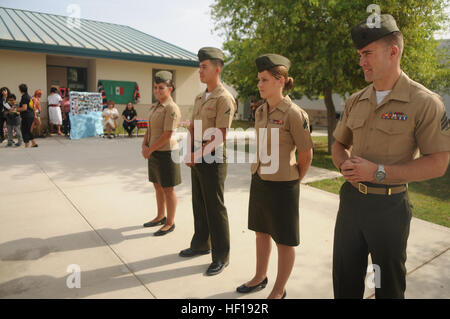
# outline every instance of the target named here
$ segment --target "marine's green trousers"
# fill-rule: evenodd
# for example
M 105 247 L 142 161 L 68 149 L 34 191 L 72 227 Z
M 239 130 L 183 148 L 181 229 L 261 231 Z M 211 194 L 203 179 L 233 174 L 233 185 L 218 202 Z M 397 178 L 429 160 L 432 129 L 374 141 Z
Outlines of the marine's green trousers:
M 192 199 L 194 219 L 194 234 L 191 243 L 191 248 L 195 250 L 212 250 L 212 261 L 226 263 L 229 259 L 230 244 L 229 227 L 227 212 L 224 202 L 224 184 L 227 173 L 227 163 L 212 163 L 210 164 L 202 162 L 194 165 L 191 170 L 192 188 Z
M 346 181 L 340 191 L 340 204 L 335 227 L 333 259 L 333 285 L 335 298 L 363 298 L 368 262 L 368 254 L 370 253 L 375 272 L 366 280 L 375 288 L 375 298 L 403 298 L 406 287 L 406 250 L 410 227 L 411 215 L 411 207 L 407 192 L 391 195 L 362 194 L 354 187 Z

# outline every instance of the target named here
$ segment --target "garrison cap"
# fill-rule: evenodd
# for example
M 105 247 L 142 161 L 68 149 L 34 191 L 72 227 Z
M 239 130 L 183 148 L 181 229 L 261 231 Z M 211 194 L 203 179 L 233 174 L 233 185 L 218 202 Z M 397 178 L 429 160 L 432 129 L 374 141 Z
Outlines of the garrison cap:
M 168 71 L 160 71 L 155 74 L 155 78 L 156 82 L 160 82 L 159 83 L 167 81 L 172 80 L 172 73 Z
M 289 70 L 291 63 L 286 57 L 280 55 L 274 54 L 266 54 L 259 56 L 255 61 L 259 73 L 263 71 L 268 70 L 276 66 L 284 66 Z
M 354 27 L 351 31 L 351 35 L 354 43 L 357 49 L 361 49 L 371 43 L 379 39 L 396 31 L 400 31 L 397 25 L 395 19 L 391 15 L 387 14 L 381 14 L 379 22 L 379 28 L 375 25 L 368 25 L 366 21 L 362 22 Z
M 210 59 L 215 59 L 219 60 L 224 61 L 224 54 L 220 49 L 212 47 L 204 47 L 199 50 L 197 55 L 199 59 L 200 62 Z

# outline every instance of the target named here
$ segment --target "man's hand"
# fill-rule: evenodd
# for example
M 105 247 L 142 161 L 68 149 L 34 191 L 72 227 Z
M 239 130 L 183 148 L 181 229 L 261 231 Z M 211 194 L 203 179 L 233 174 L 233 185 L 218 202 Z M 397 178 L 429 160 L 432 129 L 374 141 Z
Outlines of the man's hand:
M 187 153 L 184 159 L 184 161 L 186 165 L 187 166 L 192 168 L 195 164 L 194 159 L 194 153 L 192 152 L 188 152 L 190 153 Z
M 356 183 L 361 182 L 365 182 L 363 181 L 369 182 L 373 181 L 375 177 L 375 172 L 377 171 L 378 165 L 360 157 L 355 156 L 345 161 L 340 165 L 341 172 L 347 181 Z

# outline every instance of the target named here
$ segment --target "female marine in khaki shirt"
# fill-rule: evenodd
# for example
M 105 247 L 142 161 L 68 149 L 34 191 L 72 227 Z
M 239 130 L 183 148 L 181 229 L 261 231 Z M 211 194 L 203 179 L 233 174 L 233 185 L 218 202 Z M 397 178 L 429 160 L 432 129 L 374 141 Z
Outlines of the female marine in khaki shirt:
M 250 192 L 248 227 L 256 233 L 256 275 L 249 281 L 236 289 L 241 293 L 248 293 L 266 287 L 268 280 L 266 276 L 271 249 L 271 240 L 276 241 L 278 252 L 278 274 L 273 288 L 268 298 L 273 299 L 285 298 L 286 294 L 285 286 L 292 270 L 295 258 L 295 246 L 299 245 L 299 185 L 310 166 L 312 158 L 312 142 L 309 130 L 308 117 L 306 113 L 290 100 L 289 96 L 283 96 L 283 91 L 288 91 L 293 85 L 293 79 L 287 75 L 291 62 L 283 56 L 272 54 L 267 54 L 257 58 L 256 63 L 258 70 L 258 87 L 261 97 L 267 101 L 258 108 L 255 114 L 255 125 L 257 141 L 257 162 L 252 165 L 252 178 Z M 269 162 L 264 158 L 264 153 L 273 156 Z M 294 155 L 298 150 L 298 162 Z M 278 147 L 278 152 L 273 149 Z
M 159 102 L 151 107 L 149 118 L 149 126 L 145 135 L 142 147 L 142 154 L 144 158 L 148 159 L 148 171 L 149 181 L 153 183 L 156 193 L 158 213 L 156 218 L 149 222 L 144 224 L 144 227 L 150 227 L 160 225 L 164 226 L 153 235 L 158 236 L 162 236 L 174 230 L 175 226 L 174 222 L 177 200 L 174 190 L 174 186 L 179 185 L 181 181 L 178 147 L 177 142 L 173 134 L 179 124 L 181 116 L 179 108 L 171 98 L 171 93 L 175 90 L 172 79 L 172 74 L 168 71 L 159 71 L 155 76 L 154 94 Z M 167 218 L 164 216 L 167 208 Z

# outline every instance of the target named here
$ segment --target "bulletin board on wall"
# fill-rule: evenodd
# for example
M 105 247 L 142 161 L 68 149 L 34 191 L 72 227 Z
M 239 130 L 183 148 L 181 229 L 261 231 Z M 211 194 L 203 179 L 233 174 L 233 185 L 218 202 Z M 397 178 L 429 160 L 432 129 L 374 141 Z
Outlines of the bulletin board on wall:
M 130 102 L 134 103 L 134 93 L 137 86 L 137 82 L 124 81 L 102 80 L 98 80 L 103 84 L 103 88 L 106 95 L 107 101 L 113 101 L 117 104 L 126 104 Z
M 103 133 L 102 115 L 102 97 L 100 93 L 94 92 L 70 92 L 70 111 L 69 115 L 71 127 L 70 136 L 71 139 L 77 139 L 100 135 Z

